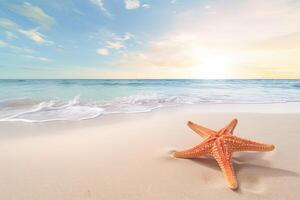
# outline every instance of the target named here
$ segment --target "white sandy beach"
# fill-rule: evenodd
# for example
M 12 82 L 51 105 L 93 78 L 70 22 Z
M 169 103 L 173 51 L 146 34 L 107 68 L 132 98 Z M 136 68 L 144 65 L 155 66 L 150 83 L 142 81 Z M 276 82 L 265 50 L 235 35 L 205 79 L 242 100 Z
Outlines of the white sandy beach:
M 72 122 L 27 123 L 19 122 L 0 122 L 0 199 L 7 200 L 60 200 L 110 199 L 114 200 L 139 199 L 171 199 L 175 200 L 192 199 L 295 199 L 300 199 L 300 142 L 300 104 L 236 105 L 230 105 L 190 106 L 160 109 L 147 113 L 110 115 L 91 120 Z M 170 152 L 174 150 L 181 150 L 198 144 L 202 139 L 185 125 L 190 120 L 213 129 L 220 129 L 233 118 L 238 118 L 239 123 L 235 131 L 236 135 L 256 141 L 275 145 L 275 151 L 263 153 L 240 153 L 234 154 L 234 164 L 240 188 L 236 191 L 229 190 L 226 185 L 222 173 L 214 160 L 203 158 L 192 160 L 179 159 L 173 158 Z

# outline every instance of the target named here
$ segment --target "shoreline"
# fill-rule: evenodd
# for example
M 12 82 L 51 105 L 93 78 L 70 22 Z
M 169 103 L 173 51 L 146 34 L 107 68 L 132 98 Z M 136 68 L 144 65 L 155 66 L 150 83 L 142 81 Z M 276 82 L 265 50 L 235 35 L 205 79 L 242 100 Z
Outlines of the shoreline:
M 95 117 L 85 119 L 75 120 L 65 120 L 61 119 L 55 120 L 37 121 L 17 120 L 7 121 L 3 120 L 2 122 L 0 119 L 0 124 L 19 123 L 45 123 L 68 122 L 77 122 L 84 121 L 95 120 L 112 116 L 136 115 L 140 114 L 144 114 L 163 111 L 174 111 L 182 109 L 183 110 L 188 110 L 192 112 L 196 110 L 200 112 L 225 113 L 230 113 L 234 112 L 243 113 L 249 113 L 272 114 L 296 114 L 300 113 L 300 102 L 288 102 L 286 103 L 229 103 L 223 104 L 225 103 L 214 103 L 192 104 L 185 104 L 173 106 L 167 106 L 155 108 L 151 110 L 147 111 L 135 112 L 127 112 L 105 113 Z

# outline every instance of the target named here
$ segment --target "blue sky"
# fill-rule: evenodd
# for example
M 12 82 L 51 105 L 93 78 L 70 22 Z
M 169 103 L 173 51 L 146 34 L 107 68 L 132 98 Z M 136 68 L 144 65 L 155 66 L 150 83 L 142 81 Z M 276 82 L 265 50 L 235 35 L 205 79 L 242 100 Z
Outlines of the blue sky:
M 285 77 L 300 76 L 300 71 L 296 69 L 300 62 L 298 57 L 299 49 L 294 45 L 299 43 L 299 2 L 282 0 L 276 1 L 242 1 L 230 1 L 192 0 L 66 0 L 62 1 L 30 0 L 25 1 L 9 0 L 1 0 L 0 5 L 0 78 L 191 78 L 272 77 L 272 72 L 277 70 Z M 276 47 L 288 46 L 287 50 L 283 52 L 273 51 L 272 45 Z M 281 56 L 273 61 L 269 58 L 277 54 Z M 254 63 L 250 60 L 255 57 L 259 60 Z

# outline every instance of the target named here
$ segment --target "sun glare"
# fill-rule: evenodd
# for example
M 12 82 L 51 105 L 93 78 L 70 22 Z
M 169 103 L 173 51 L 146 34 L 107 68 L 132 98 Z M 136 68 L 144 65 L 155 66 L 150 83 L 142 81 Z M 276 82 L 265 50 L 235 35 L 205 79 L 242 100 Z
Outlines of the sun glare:
M 229 57 L 221 56 L 208 56 L 202 60 L 201 64 L 199 67 L 199 74 L 200 78 L 207 79 L 222 79 L 229 78 L 230 74 L 230 66 L 232 65 L 232 61 Z

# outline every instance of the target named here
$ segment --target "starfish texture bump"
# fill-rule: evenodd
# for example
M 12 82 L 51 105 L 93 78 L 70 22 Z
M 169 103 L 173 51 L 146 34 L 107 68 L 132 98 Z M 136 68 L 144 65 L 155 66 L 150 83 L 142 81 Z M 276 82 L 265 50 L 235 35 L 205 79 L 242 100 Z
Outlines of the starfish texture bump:
M 226 180 L 228 187 L 232 189 L 237 189 L 238 185 L 234 171 L 231 158 L 232 157 L 232 153 L 240 151 L 271 151 L 274 149 L 274 145 L 269 144 L 265 144 L 259 143 L 244 139 L 239 137 L 233 136 L 233 132 L 237 124 L 237 119 L 233 119 L 228 125 L 218 131 L 214 131 L 189 121 L 188 124 L 189 127 L 202 137 L 205 138 L 203 142 L 196 146 L 190 149 L 182 151 L 176 151 L 174 156 L 178 158 L 195 158 L 203 156 L 210 156 L 214 158 L 217 162 L 221 169 Z

